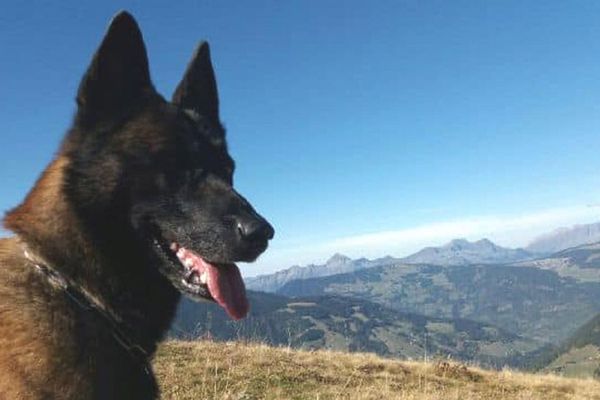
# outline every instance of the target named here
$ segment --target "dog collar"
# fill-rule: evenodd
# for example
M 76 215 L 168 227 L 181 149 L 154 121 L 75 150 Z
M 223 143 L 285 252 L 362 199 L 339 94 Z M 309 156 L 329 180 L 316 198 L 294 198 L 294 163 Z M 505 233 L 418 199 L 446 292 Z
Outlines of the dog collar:
M 40 262 L 33 258 L 26 248 L 23 248 L 24 257 L 32 264 L 38 272 L 45 276 L 51 286 L 58 290 L 63 292 L 67 298 L 79 308 L 87 312 L 92 312 L 101 317 L 100 319 L 104 321 L 110 329 L 111 335 L 120 346 L 127 351 L 127 353 L 139 363 L 143 365 L 146 374 L 150 374 L 148 363 L 149 354 L 142 346 L 136 343 L 125 334 L 120 326 L 120 322 L 118 318 L 111 313 L 105 306 L 85 289 L 77 286 L 57 271 L 49 266 L 45 263 Z

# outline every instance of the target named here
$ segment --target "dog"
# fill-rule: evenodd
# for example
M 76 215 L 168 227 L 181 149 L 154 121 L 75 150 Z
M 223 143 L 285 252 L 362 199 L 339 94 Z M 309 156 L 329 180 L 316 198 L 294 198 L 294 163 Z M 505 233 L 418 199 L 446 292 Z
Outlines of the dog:
M 22 203 L 7 213 L 3 224 L 16 235 L 0 240 L 0 399 L 155 399 L 159 392 L 149 362 L 172 319 L 181 294 L 218 303 L 234 319 L 244 318 L 249 308 L 240 272 L 234 261 L 252 262 L 265 250 L 275 231 L 233 187 L 234 162 L 227 151 L 224 129 L 220 121 L 217 88 L 208 44 L 201 41 L 169 103 L 157 92 L 151 83 L 145 45 L 135 18 L 123 10 L 114 17 L 78 88 L 76 115 L 56 155 Z

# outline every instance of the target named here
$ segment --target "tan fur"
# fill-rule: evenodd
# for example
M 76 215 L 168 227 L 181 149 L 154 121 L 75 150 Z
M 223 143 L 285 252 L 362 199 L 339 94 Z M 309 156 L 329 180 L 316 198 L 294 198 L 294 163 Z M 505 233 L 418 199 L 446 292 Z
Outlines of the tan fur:
M 31 259 L 39 261 L 82 283 L 82 287 L 102 303 L 106 302 L 99 288 L 102 283 L 86 285 L 99 279 L 85 279 L 93 276 L 95 270 L 86 266 L 99 264 L 100 258 L 79 228 L 78 221 L 66 201 L 63 191 L 64 173 L 69 161 L 60 155 L 44 172 L 23 203 L 5 217 L 5 225 L 19 236 L 0 240 L 0 400 L 49 400 L 76 400 L 98 398 L 97 392 L 98 371 L 118 370 L 119 359 L 129 357 L 112 337 L 109 328 L 92 312 L 83 310 L 65 295 L 64 291 L 51 283 L 46 275 L 37 270 Z M 88 326 L 78 326 L 82 318 L 91 321 Z M 85 260 L 77 264 L 72 260 Z M 30 254 L 28 259 L 25 255 L 26 250 Z
M 48 166 L 24 201 L 20 206 L 8 213 L 4 221 L 6 228 L 22 235 L 26 235 L 28 243 L 35 251 L 40 247 L 46 248 L 56 243 L 56 238 L 67 236 L 78 244 L 86 243 L 78 232 L 76 219 L 62 192 L 65 169 L 69 163 L 65 156 L 59 156 Z M 65 249 L 58 249 L 59 253 Z
M 82 384 L 82 370 L 71 368 L 75 354 L 66 344 L 70 343 L 69 314 L 55 314 L 51 309 L 69 310 L 64 301 L 39 273 L 32 268 L 24 257 L 18 239 L 13 238 L 0 241 L 0 317 L 0 399 L 79 399 L 88 397 Z M 54 368 L 58 364 L 60 369 Z
M 81 384 L 81 371 L 69 367 L 76 356 L 68 345 L 71 334 L 69 329 L 70 306 L 64 302 L 64 296 L 49 284 L 44 276 L 36 270 L 24 256 L 25 244 L 16 237 L 0 240 L 0 350 L 0 399 L 47 399 L 51 393 L 61 393 L 57 398 L 66 399 L 86 398 L 85 391 Z M 29 232 L 30 250 L 35 252 L 38 247 L 56 242 L 53 238 L 74 236 L 72 226 L 74 219 L 60 194 L 64 168 L 67 162 L 65 158 L 58 157 L 47 169 L 21 206 L 8 215 L 5 221 L 6 227 L 15 231 Z M 68 312 L 64 315 L 54 312 L 53 308 Z M 58 364 L 67 369 L 58 371 L 53 364 Z

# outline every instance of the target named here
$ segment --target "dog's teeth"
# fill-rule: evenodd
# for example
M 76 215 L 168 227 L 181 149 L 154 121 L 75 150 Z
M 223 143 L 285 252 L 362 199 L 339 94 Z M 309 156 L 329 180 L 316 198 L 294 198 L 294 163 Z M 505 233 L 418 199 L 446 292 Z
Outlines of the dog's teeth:
M 187 259 L 184 259 L 184 264 L 186 267 L 190 267 L 191 268 L 194 264 L 193 260 L 189 258 L 185 258 Z
M 183 248 L 179 248 L 176 254 L 180 258 L 184 256 L 185 252 Z
M 172 244 L 171 242 L 170 249 L 173 251 L 178 252 L 178 247 L 177 243 L 173 242 Z
M 204 285 L 207 283 L 207 274 L 208 273 L 204 272 L 200 275 L 200 283 Z
M 200 279 L 198 275 L 197 274 L 193 274 L 192 277 L 192 283 L 196 285 L 199 285 L 200 283 Z

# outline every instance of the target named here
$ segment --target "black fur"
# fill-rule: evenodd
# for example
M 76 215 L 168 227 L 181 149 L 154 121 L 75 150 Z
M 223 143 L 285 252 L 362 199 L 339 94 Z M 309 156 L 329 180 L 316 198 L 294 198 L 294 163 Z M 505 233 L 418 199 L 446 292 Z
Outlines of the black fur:
M 265 250 L 274 230 L 233 187 L 234 163 L 227 151 L 224 129 L 219 119 L 217 90 L 208 44 L 200 43 L 170 103 L 156 92 L 151 82 L 145 48 L 140 30 L 131 15 L 122 11 L 114 18 L 81 83 L 77 96 L 78 111 L 58 154 L 22 204 L 7 214 L 4 225 L 16 233 L 18 237 L 0 242 L 0 296 L 0 335 L 9 338 L 0 345 L 0 393 L 14 393 L 24 399 L 149 399 L 157 396 L 156 384 L 152 375 L 117 343 L 105 323 L 94 313 L 84 312 L 65 299 L 63 294 L 48 289 L 46 279 L 33 271 L 32 262 L 21 254 L 24 249 L 91 294 L 114 315 L 131 339 L 151 355 L 172 319 L 181 291 L 193 297 L 206 297 L 206 292 L 191 292 L 181 285 L 181 271 L 169 249 L 172 241 L 193 250 L 213 264 L 227 264 L 237 261 L 252 261 Z M 20 307 L 23 316 L 19 323 L 31 327 L 15 335 L 15 322 L 7 318 Z M 36 364 L 22 357 L 23 352 L 36 353 L 43 362 Z M 48 381 L 71 385 L 62 389 Z M 23 299 L 32 301 L 23 307 Z

